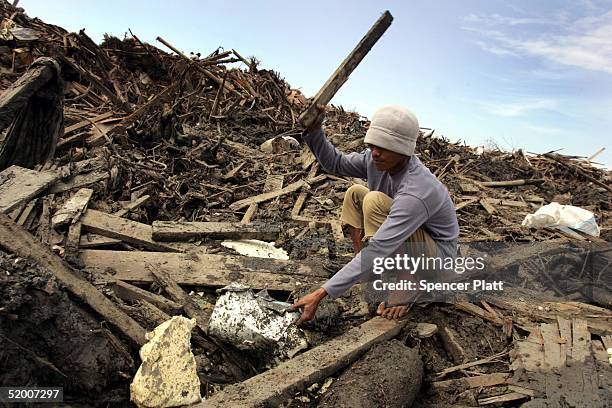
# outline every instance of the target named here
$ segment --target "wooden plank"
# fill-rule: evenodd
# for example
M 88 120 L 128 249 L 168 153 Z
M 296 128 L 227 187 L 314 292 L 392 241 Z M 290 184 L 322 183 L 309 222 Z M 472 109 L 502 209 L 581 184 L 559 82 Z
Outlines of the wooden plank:
M 487 364 L 498 360 L 508 352 L 504 351 L 499 353 L 498 353 L 485 358 L 451 367 L 447 368 L 436 374 L 436 379 L 440 379 L 447 375 L 456 371 L 465 369 L 483 364 Z
M 506 381 L 510 378 L 511 374 L 509 373 L 495 373 L 491 374 L 487 374 L 474 377 L 469 377 L 433 382 L 431 383 L 431 387 L 435 390 L 449 390 L 456 389 L 460 390 L 481 387 L 487 387 L 506 383 Z
M 71 261 L 78 259 L 79 247 L 82 226 L 80 222 L 77 222 L 70 225 L 67 236 L 65 245 L 64 247 L 65 251 L 64 255 L 64 259 Z
M 295 203 L 291 213 L 291 217 L 295 217 L 299 216 L 299 214 L 306 200 L 308 195 L 308 189 L 303 189 Z M 312 166 L 307 177 L 309 179 L 313 179 L 316 175 L 319 168 L 319 164 L 315 162 Z M 314 159 L 314 154 L 313 156 L 311 152 L 311 154 Z M 309 163 L 312 164 L 312 162 Z
M 148 291 L 117 279 L 112 285 L 113 292 L 121 299 L 132 302 L 145 301 L 157 307 L 170 315 L 175 315 L 180 313 L 182 309 L 181 305 L 160 295 Z
M 560 316 L 557 316 L 557 323 L 559 330 L 560 334 L 560 338 L 562 342 L 560 345 L 561 349 L 561 357 L 563 361 L 567 361 L 571 358 L 572 336 L 571 321 Z
M 93 189 L 82 188 L 69 199 L 64 204 L 54 215 L 52 218 L 52 226 L 55 228 L 67 224 L 84 212 L 93 194 Z
M 141 197 L 134 200 L 123 206 L 124 207 L 120 210 L 119 210 L 112 214 L 119 217 L 122 217 L 128 214 L 132 211 L 138 208 L 147 203 L 150 199 L 150 195 L 145 195 Z
M 479 202 L 484 209 L 491 215 L 495 214 L 497 211 L 494 206 L 490 203 L 484 198 L 479 200 Z
M 599 335 L 612 334 L 612 315 L 609 310 L 595 306 L 579 302 L 560 302 L 544 301 L 540 303 L 542 310 L 538 309 L 532 302 L 522 302 L 507 296 L 512 293 L 512 288 L 504 289 L 505 294 L 492 296 L 484 294 L 483 298 L 488 302 L 500 308 L 514 311 L 518 314 L 544 322 L 553 322 L 557 321 L 557 315 L 567 319 L 571 319 L 575 317 L 586 321 L 590 332 Z
M 330 224 L 334 238 L 336 242 L 340 243 L 344 242 L 345 239 L 343 230 L 342 225 L 339 221 L 330 221 Z
M 392 320 L 376 317 L 323 344 L 305 352 L 274 368 L 251 378 L 239 384 L 226 387 L 209 398 L 193 406 L 198 408 L 219 407 L 237 407 L 278 406 L 295 393 L 303 390 L 311 384 L 322 380 L 352 363 L 373 346 L 394 337 L 400 332 L 402 325 Z
M 208 334 L 208 326 L 214 305 L 208 303 L 206 309 L 194 302 L 189 296 L 173 279 L 168 273 L 151 266 L 150 271 L 156 281 L 172 299 L 182 306 L 186 314 L 190 317 L 196 320 L 196 324 L 204 333 Z
M 544 352 L 543 341 L 541 332 L 541 328 L 538 326 L 533 329 L 525 340 L 515 342 L 514 347 L 514 353 L 510 355 L 513 357 L 513 361 L 510 367 L 513 371 L 523 368 L 528 371 L 534 372 L 539 371 L 543 364 L 545 359 Z
M 248 206 L 252 204 L 257 203 L 264 202 L 283 195 L 291 193 L 298 190 L 300 188 L 305 184 L 306 184 L 306 180 L 300 180 L 289 185 L 279 190 L 273 192 L 263 193 L 258 195 L 234 202 L 229 207 L 230 210 L 235 211 Z
M 475 197 L 477 198 L 474 198 L 468 199 L 459 203 L 455 205 L 455 211 L 457 211 L 467 206 L 479 201 L 479 198 Z
M 245 213 L 241 221 L 239 222 L 242 224 L 248 224 L 250 223 L 258 208 L 258 204 L 254 203 L 250 204 Z
M 94 210 L 88 209 L 79 220 L 87 231 L 102 235 L 111 238 L 116 238 L 128 243 L 140 246 L 151 250 L 173 252 L 178 250 L 166 244 L 154 241 L 152 237 L 152 227 L 149 225 L 126 219 Z
M 67 127 L 64 130 L 64 136 L 72 132 L 83 128 L 89 126 L 93 124 L 109 118 L 115 114 L 111 110 L 110 112 L 106 112 L 95 117 L 90 119 L 86 119 L 82 121 Z
M 28 202 L 42 192 L 51 184 L 59 179 L 60 175 L 54 171 L 42 171 L 40 172 L 20 167 L 20 166 L 13 165 L 8 168 L 0 172 L 0 212 L 7 213 Z
M 491 313 L 486 310 L 481 308 L 478 306 L 468 302 L 458 302 L 453 304 L 456 308 L 464 311 L 479 317 L 496 325 L 501 326 L 503 325 L 503 321 L 496 315 L 492 315 Z
M 112 238 L 105 237 L 97 234 L 86 234 L 81 236 L 79 246 L 81 249 L 85 249 L 96 248 L 118 244 L 122 242 L 121 240 Z
M 86 174 L 82 174 L 78 175 L 67 181 L 59 181 L 50 186 L 46 193 L 49 194 L 57 194 L 74 189 L 84 187 L 106 179 L 110 176 L 107 170 L 99 169 L 93 171 Z
M 263 188 L 263 193 L 271 192 L 282 189 L 284 180 L 284 175 L 274 175 L 268 174 Z M 243 224 L 247 224 L 251 222 L 252 218 L 256 212 L 258 208 L 258 204 L 252 203 L 248 208 L 241 222 Z
M 178 284 L 187 285 L 222 287 L 234 282 L 241 283 L 259 289 L 265 288 L 279 290 L 291 291 L 302 286 L 324 283 L 326 271 L 315 271 L 304 264 L 288 261 L 259 258 L 205 254 L 160 253 L 152 252 L 93 250 L 83 250 L 80 257 L 87 269 L 94 272 L 99 271 L 113 270 L 115 279 L 140 283 L 153 283 L 153 277 L 150 272 L 144 269 L 144 264 L 149 264 L 163 271 L 167 271 Z
M 54 274 L 61 283 L 73 294 L 87 304 L 108 322 L 118 328 L 122 333 L 136 344 L 142 346 L 145 342 L 145 330 L 137 323 L 123 312 L 92 285 L 81 277 L 73 273 L 67 265 L 46 246 L 37 240 L 33 236 L 10 220 L 6 215 L 0 213 L 0 245 L 19 256 L 31 259 Z
M 19 217 L 16 222 L 20 225 L 24 226 L 30 216 L 38 201 L 38 199 L 32 199 L 26 206 L 19 216 Z
M 513 392 L 505 394 L 486 398 L 478 399 L 478 405 L 487 405 L 514 401 L 521 400 L 530 397 L 524 393 L 516 392 Z
M 565 360 L 565 355 L 561 356 L 560 337 L 558 326 L 556 323 L 548 323 L 540 325 L 542 335 L 544 343 L 544 367 L 550 369 L 560 368 L 560 367 L 564 366 Z
M 573 334 L 572 345 L 572 358 L 574 361 L 583 362 L 590 356 L 590 352 L 591 348 L 590 341 L 591 336 L 588 330 L 587 323 L 585 320 L 574 318 L 572 321 L 572 330 Z
M 318 114 L 317 105 L 326 105 L 346 81 L 351 73 L 363 59 L 392 23 L 393 18 L 389 11 L 385 11 L 351 52 L 330 77 L 315 96 L 311 105 L 300 115 L 299 120 L 303 125 L 307 126 L 315 120 Z
M 154 221 L 152 227 L 152 238 L 157 241 L 187 241 L 191 239 L 207 238 L 218 239 L 247 239 L 276 240 L 280 233 L 280 227 L 277 225 L 267 225 L 253 226 L 240 223 L 224 222 L 182 222 Z

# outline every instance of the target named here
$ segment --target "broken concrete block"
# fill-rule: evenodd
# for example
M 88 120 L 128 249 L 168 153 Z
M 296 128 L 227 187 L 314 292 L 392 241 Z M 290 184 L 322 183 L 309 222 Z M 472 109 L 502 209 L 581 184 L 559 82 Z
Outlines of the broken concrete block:
M 191 331 L 196 324 L 195 319 L 190 319 L 180 316 L 174 316 L 169 320 L 156 327 L 153 332 L 147 333 L 148 342 L 141 347 L 140 354 L 142 363 L 136 374 L 130 387 L 131 399 L 138 407 L 171 407 L 192 404 L 200 401 L 200 383 L 196 370 L 196 363 L 190 344 Z

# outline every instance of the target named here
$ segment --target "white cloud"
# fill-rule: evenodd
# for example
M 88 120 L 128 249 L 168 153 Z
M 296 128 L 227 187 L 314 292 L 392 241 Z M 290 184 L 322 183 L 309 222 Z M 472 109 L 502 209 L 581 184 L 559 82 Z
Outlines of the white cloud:
M 515 117 L 522 116 L 530 112 L 538 110 L 553 110 L 557 109 L 559 105 L 558 101 L 551 99 L 540 99 L 538 100 L 525 100 L 514 102 L 483 102 L 481 104 L 485 110 L 493 114 L 504 117 Z
M 496 30 L 484 30 L 479 27 L 463 27 L 464 29 L 477 32 L 482 39 L 476 42 L 485 51 L 502 56 L 515 56 L 526 55 L 538 57 L 563 65 L 577 67 L 590 70 L 606 72 L 612 75 L 612 9 L 604 14 L 582 18 L 565 23 L 560 20 L 555 20 L 557 30 L 548 32 L 529 30 L 522 31 L 510 30 L 511 27 L 523 24 L 538 24 L 539 19 L 524 18 L 520 19 L 500 16 L 496 14 L 484 18 L 480 16 L 471 15 L 463 19 L 469 23 L 496 21 Z

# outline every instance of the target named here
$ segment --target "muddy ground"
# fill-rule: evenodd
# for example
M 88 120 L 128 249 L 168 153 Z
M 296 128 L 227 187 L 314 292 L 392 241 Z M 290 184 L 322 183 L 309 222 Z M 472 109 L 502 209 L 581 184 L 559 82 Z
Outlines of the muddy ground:
M 134 373 L 134 363 L 123 347 L 123 342 L 112 335 L 99 320 L 78 304 L 71 300 L 52 274 L 29 261 L 0 251 L 0 366 L 0 386 L 64 386 L 64 400 L 74 403 L 85 402 L 89 404 L 112 405 L 129 400 L 125 384 Z

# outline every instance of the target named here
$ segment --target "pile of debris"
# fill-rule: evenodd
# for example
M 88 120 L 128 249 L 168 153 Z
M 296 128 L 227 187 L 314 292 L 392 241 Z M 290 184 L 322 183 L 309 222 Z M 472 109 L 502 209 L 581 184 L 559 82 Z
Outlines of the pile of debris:
M 400 344 L 386 341 L 397 336 L 423 357 L 427 387 L 418 396 L 414 372 L 392 383 L 399 389 L 412 389 L 398 404 L 411 400 L 484 404 L 538 398 L 537 386 L 524 383 L 537 364 L 559 368 L 566 360 L 524 351 L 532 343 L 555 349 L 585 365 L 584 373 L 602 369 L 602 343 L 611 348 L 612 320 L 610 310 L 575 301 L 593 301 L 597 287 L 606 289 L 596 297 L 599 304 L 610 308 L 607 241 L 611 241 L 610 175 L 581 158 L 549 153 L 539 155 L 476 149 L 438 137 L 424 128 L 417 148 L 420 159 L 448 187 L 458 212 L 461 243 L 501 242 L 493 262 L 520 289 L 477 304 L 458 302 L 451 306 L 423 306 L 418 316 L 438 326 L 438 334 L 422 337 L 415 322 L 403 324 L 368 318 L 368 308 L 356 294 L 326 304 L 306 332 L 311 349 L 269 370 L 273 363 L 210 335 L 209 323 L 219 289 L 233 283 L 271 291 L 271 304 L 321 283 L 350 259 L 350 247 L 338 219 L 344 192 L 356 180 L 324 174 L 302 141 L 298 117 L 310 102 L 273 71 L 261 69 L 256 58 L 244 58 L 238 51 L 218 49 L 206 57 L 186 55 L 159 36 L 163 49 L 142 42 L 134 33 L 123 40 L 108 36 L 99 46 L 82 31 L 75 34 L 33 18 L 3 0 L 0 4 L 0 127 L 0 245 L 11 253 L 1 253 L 0 324 L 3 361 L 29 361 L 0 375 L 0 385 L 25 385 L 32 377 L 38 385 L 63 385 L 71 401 L 98 399 L 100 404 L 129 400 L 127 382 L 135 375 L 138 347 L 146 343 L 145 333 L 183 313 L 196 321 L 192 347 L 203 397 L 213 395 L 207 406 L 273 404 L 308 406 L 332 406 L 347 397 L 326 380 L 376 344 L 394 351 Z M 528 229 L 520 226 L 525 215 L 552 201 L 579 206 L 594 213 L 602 232 L 601 239 L 556 229 Z M 361 151 L 369 121 L 357 114 L 332 105 L 327 111 L 326 134 L 342 151 Z M 222 239 L 257 239 L 275 242 L 289 252 L 288 259 L 264 259 L 241 256 L 221 244 Z M 554 284 L 575 270 L 560 270 L 569 247 L 583 283 Z M 337 380 L 340 385 L 369 371 L 367 356 Z M 78 335 L 66 340 L 62 322 L 78 320 Z M 538 253 L 547 275 L 539 277 L 531 259 Z M 418 353 L 410 351 L 402 358 L 419 371 Z M 483 332 L 491 338 L 472 346 L 474 333 Z M 508 243 L 543 241 L 519 250 Z M 546 296 L 553 296 L 542 310 L 532 308 Z M 512 371 L 507 351 L 511 346 L 516 354 Z M 525 289 L 525 282 L 534 283 L 538 291 Z M 600 396 L 591 388 L 582 397 Z M 48 340 L 33 335 L 44 329 Z M 75 295 L 82 303 L 75 303 L 65 292 Z M 604 247 L 592 250 L 589 240 Z M 483 250 L 476 243 L 467 250 Z M 575 341 L 573 352 L 564 346 Z M 87 347 L 96 353 L 79 353 Z

